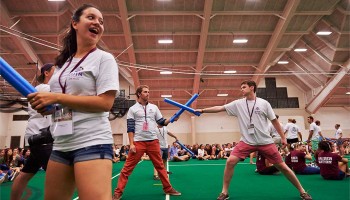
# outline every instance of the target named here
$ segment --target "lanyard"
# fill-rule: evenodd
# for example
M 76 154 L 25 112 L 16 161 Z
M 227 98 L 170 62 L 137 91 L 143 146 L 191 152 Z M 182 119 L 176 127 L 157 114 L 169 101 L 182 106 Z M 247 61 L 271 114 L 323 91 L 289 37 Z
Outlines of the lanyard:
M 146 113 L 147 107 L 146 109 L 147 105 L 147 103 L 144 108 L 142 105 L 141 103 L 141 105 L 144 110 L 145 116 L 145 121 L 147 124 L 147 111 Z
M 162 127 L 163 133 L 162 135 L 162 133 L 159 128 L 160 127 L 157 127 L 159 131 L 160 134 L 163 138 L 164 140 L 164 133 L 165 135 L 164 131 L 164 127 Z
M 59 84 L 62 90 L 62 93 L 65 93 L 66 91 L 66 82 L 67 78 L 65 81 L 63 86 L 61 82 L 61 77 L 62 75 L 65 71 L 70 65 L 73 59 L 73 57 L 72 57 L 69 62 L 67 66 L 65 66 L 67 67 L 63 69 L 61 74 L 59 76 Z M 75 70 L 86 58 L 89 54 L 96 50 L 96 48 L 91 49 L 79 62 L 78 62 L 70 72 L 69 74 Z
M 253 112 L 255 107 L 256 101 L 256 97 L 255 100 L 252 110 L 251 114 L 249 109 L 247 100 L 246 99 L 246 103 L 249 115 L 250 119 L 250 124 L 251 124 Z

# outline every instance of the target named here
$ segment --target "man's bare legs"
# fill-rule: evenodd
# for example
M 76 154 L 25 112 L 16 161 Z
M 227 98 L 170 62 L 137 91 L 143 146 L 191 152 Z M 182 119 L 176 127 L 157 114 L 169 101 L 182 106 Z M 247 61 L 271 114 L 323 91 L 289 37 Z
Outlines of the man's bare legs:
M 297 188 L 301 195 L 302 194 L 306 192 L 300 183 L 298 179 L 294 173 L 285 163 L 286 162 L 281 162 L 283 163 L 275 164 L 274 165 L 275 167 L 284 174 L 285 177 Z
M 228 194 L 228 191 L 231 180 L 234 173 L 234 168 L 236 165 L 240 160 L 238 157 L 231 155 L 230 155 L 226 162 L 225 170 L 224 171 L 223 184 L 222 193 L 227 194 Z

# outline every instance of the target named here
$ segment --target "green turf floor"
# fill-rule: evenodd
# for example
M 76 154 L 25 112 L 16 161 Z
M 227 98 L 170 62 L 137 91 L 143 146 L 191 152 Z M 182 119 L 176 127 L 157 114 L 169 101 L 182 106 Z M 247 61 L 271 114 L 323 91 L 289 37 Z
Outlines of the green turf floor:
M 191 160 L 187 162 L 169 162 L 169 169 L 174 173 L 170 176 L 170 180 L 174 188 L 182 192 L 182 196 L 174 197 L 170 197 L 170 199 L 189 200 L 215 199 L 221 190 L 222 184 L 222 177 L 225 164 L 225 160 L 203 161 Z M 256 165 L 251 165 L 245 161 L 238 164 L 235 170 L 235 174 L 230 185 L 230 199 L 253 200 L 261 199 L 263 200 L 267 199 L 271 200 L 278 199 L 295 200 L 300 199 L 298 192 L 286 179 L 283 175 L 263 176 L 254 172 Z M 153 180 L 152 162 L 148 161 L 142 161 L 135 169 L 133 173 L 130 177 L 123 196 L 124 200 L 163 200 L 167 197 L 163 194 L 161 182 Z M 297 175 L 305 189 L 317 200 L 330 200 L 339 199 L 346 200 L 350 199 L 350 178 L 340 181 L 327 181 L 322 179 L 320 175 Z M 38 200 L 43 199 L 43 192 L 45 173 L 40 171 L 29 183 L 23 197 L 29 200 Z M 8 182 L 0 185 L 0 200 L 5 200 L 9 199 L 12 182 Z M 113 165 L 113 172 L 112 189 L 116 186 L 120 171 L 124 163 L 120 162 Z M 72 199 L 77 199 L 77 192 Z

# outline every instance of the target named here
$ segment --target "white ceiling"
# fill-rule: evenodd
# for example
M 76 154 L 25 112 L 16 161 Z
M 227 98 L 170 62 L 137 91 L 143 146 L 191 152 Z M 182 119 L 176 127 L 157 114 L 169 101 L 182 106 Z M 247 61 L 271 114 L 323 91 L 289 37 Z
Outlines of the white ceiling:
M 63 2 L 49 2 L 45 0 L 1 0 L 0 55 L 24 77 L 31 83 L 35 83 L 36 65 L 27 63 L 38 62 L 39 68 L 45 63 L 54 61 L 60 47 L 62 36 L 66 33 L 72 13 L 80 5 L 88 2 L 97 6 L 104 15 L 105 31 L 99 47 L 113 54 L 119 62 L 121 75 L 132 85 L 147 84 L 151 89 L 151 100 L 162 109 L 177 109 L 162 101 L 161 94 L 171 94 L 176 102 L 185 103 L 195 92 L 201 95 L 193 104 L 193 108 L 224 104 L 240 97 L 239 87 L 242 80 L 252 79 L 258 82 L 266 77 L 286 77 L 301 90 L 315 96 L 305 108 L 310 112 L 315 112 L 321 107 L 350 107 L 350 95 L 345 94 L 350 88 L 350 42 L 350 4 L 348 0 L 170 0 L 166 1 L 154 0 L 67 0 Z M 0 91 L 2 99 L 16 99 L 20 96 L 11 86 L 0 78 Z M 244 38 L 249 40 L 244 44 L 233 44 L 233 39 Z M 158 44 L 158 39 L 173 39 L 173 44 Z M 326 30 L 333 32 L 327 36 L 320 36 L 315 33 Z M 172 75 L 160 75 L 161 70 L 173 71 Z M 224 70 L 234 70 L 238 72 L 233 75 L 224 74 Z M 294 48 L 306 48 L 307 52 L 295 52 Z M 277 64 L 278 60 L 286 60 L 290 63 L 285 65 Z M 227 93 L 228 97 L 217 97 L 217 93 Z

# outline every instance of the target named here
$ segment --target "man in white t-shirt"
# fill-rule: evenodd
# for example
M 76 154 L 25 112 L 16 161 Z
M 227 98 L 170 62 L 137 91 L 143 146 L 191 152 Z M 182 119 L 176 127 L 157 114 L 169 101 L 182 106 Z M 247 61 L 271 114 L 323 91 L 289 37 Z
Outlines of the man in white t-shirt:
M 158 131 L 156 132 L 158 140 L 159 140 L 160 148 L 160 153 L 163 160 L 163 163 L 166 170 L 167 168 L 167 163 L 169 155 L 169 146 L 167 140 L 167 135 L 171 136 L 172 137 L 177 141 L 178 140 L 176 136 L 170 132 L 168 130 L 166 126 L 164 126 L 158 125 Z M 154 167 L 154 179 L 156 180 L 160 180 L 156 169 Z M 172 174 L 172 172 L 168 171 L 167 172 L 168 174 Z
M 255 93 L 257 87 L 255 81 L 243 81 L 240 88 L 244 98 L 233 101 L 232 102 L 222 106 L 218 106 L 202 109 L 195 110 L 202 113 L 214 113 L 226 111 L 228 115 L 237 117 L 239 123 L 241 135 L 240 141 L 233 150 L 229 158 L 227 159 L 224 174 L 223 186 L 222 191 L 217 199 L 220 200 L 224 200 L 229 199 L 228 190 L 234 171 L 235 166 L 240 160 L 244 159 L 252 152 L 257 151 L 266 157 L 270 163 L 274 164 L 275 167 L 284 174 L 293 185 L 300 191 L 300 198 L 309 200 L 313 198 L 306 192 L 293 172 L 283 161 L 281 155 L 280 155 L 268 130 L 268 121 L 271 121 L 281 138 L 282 145 L 286 145 L 286 138 L 269 102 L 261 98 L 257 98 Z
M 127 114 L 127 130 L 129 139 L 130 149 L 127 159 L 120 173 L 117 186 L 114 191 L 114 195 L 113 199 L 117 200 L 121 199 L 124 190 L 128 181 L 128 178 L 142 157 L 146 152 L 157 171 L 163 186 L 164 194 L 178 196 L 182 194 L 175 190 L 170 183 L 162 158 L 159 152 L 160 148 L 159 141 L 156 134 L 158 130 L 157 125 L 166 126 L 170 123 L 170 119 L 164 119 L 158 107 L 154 104 L 148 102 L 149 98 L 149 87 L 145 85 L 139 85 L 136 90 L 137 101 L 129 110 Z
M 314 118 L 311 116 L 310 115 L 307 119 L 307 120 L 310 125 L 309 130 L 309 134 L 307 142 L 310 143 L 310 140 L 312 145 L 312 149 L 314 152 L 318 149 L 319 137 L 319 130 L 321 129 L 319 129 L 314 121 Z

